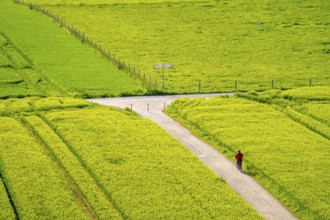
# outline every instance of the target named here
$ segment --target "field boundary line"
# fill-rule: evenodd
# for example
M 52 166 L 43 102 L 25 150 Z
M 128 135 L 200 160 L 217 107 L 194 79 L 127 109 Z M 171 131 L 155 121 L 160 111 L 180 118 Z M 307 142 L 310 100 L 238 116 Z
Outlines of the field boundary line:
M 54 127 L 51 122 L 47 120 L 45 116 L 41 113 L 37 111 L 37 116 L 43 120 L 53 131 L 67 147 L 70 151 L 77 159 L 85 170 L 93 180 L 105 197 L 105 198 L 119 214 L 123 219 L 129 219 L 128 217 L 123 210 L 122 211 L 114 201 L 111 195 L 111 193 L 104 189 L 104 187 L 99 183 L 98 179 L 94 174 L 86 163 L 79 155 L 73 147 L 63 136 L 57 129 L 54 129 Z
M 33 126 L 22 117 L 20 121 L 36 140 L 46 151 L 48 155 L 51 159 L 53 163 L 63 175 L 63 176 L 66 180 L 74 194 L 75 194 L 77 199 L 81 204 L 90 217 L 92 219 L 96 219 L 95 213 L 94 212 L 91 208 L 89 204 L 85 201 L 79 189 L 74 182 L 69 174 L 58 159 L 49 148 L 45 142 L 40 135 L 36 132 L 34 130 Z
M 15 218 L 18 220 L 20 219 L 19 216 L 18 212 L 15 206 L 14 201 L 13 201 L 6 183 L 4 180 L 4 178 L 3 178 L 1 170 L 0 171 L 0 180 L 3 184 L 7 195 L 13 211 L 15 215 Z

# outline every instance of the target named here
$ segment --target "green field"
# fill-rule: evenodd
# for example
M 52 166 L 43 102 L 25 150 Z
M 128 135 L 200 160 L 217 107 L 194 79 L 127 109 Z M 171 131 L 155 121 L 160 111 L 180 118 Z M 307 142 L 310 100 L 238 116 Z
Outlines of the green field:
M 330 176 L 327 171 L 330 166 L 330 160 L 323 156 L 330 153 L 330 129 L 329 125 L 330 117 L 330 107 L 329 98 L 330 87 L 327 88 L 318 88 L 327 98 L 318 102 L 312 99 L 315 90 L 306 87 L 303 94 L 311 99 L 302 99 L 291 101 L 283 98 L 283 95 L 297 96 L 299 90 L 287 91 L 273 91 L 262 94 L 240 95 L 241 98 L 181 99 L 177 100 L 167 108 L 167 113 L 189 128 L 198 136 L 210 143 L 234 161 L 234 154 L 240 148 L 245 156 L 244 169 L 252 175 L 302 219 L 327 219 L 330 213 L 326 207 L 330 206 L 329 181 Z M 318 121 L 317 116 L 323 119 Z M 254 100 L 250 101 L 243 98 Z M 300 112 L 301 108 L 305 110 Z
M 66 96 L 89 97 L 133 95 L 145 94 L 146 90 L 141 83 L 129 77 L 129 75 L 121 71 L 86 45 L 77 40 L 57 24 L 53 22 L 47 17 L 33 11 L 26 7 L 15 5 L 10 0 L 0 1 L 0 75 L 0 97 L 4 98 L 11 97 L 20 97 L 36 95 L 41 96 Z
M 182 93 L 228 91 L 234 91 L 236 82 L 236 90 L 263 90 L 273 88 L 288 88 L 304 86 L 308 85 L 311 78 L 314 85 L 330 85 L 329 71 L 330 61 L 329 57 L 330 45 L 329 12 L 330 4 L 327 0 L 307 1 L 297 0 L 283 1 L 255 1 L 236 0 L 228 2 L 224 1 L 192 1 L 188 2 L 174 1 L 110 1 L 30 0 L 57 15 L 84 33 L 104 48 L 149 76 L 161 82 L 161 70 L 153 70 L 154 64 L 173 64 L 173 69 L 165 69 L 165 92 Z
M 80 99 L 64 98 L 37 98 L 0 100 L 0 141 L 0 171 L 3 181 L 7 187 L 20 219 L 42 219 L 46 218 L 77 219 L 86 219 L 92 216 L 102 219 L 173 219 L 210 218 L 233 219 L 243 215 L 245 219 L 257 219 L 262 218 L 222 180 L 212 172 L 176 140 L 152 122 L 139 116 L 129 110 L 118 110 L 97 106 Z M 1 206 L 0 216 L 6 215 L 11 220 L 10 205 L 7 198 Z M 0 197 L 6 197 L 6 193 L 0 188 Z

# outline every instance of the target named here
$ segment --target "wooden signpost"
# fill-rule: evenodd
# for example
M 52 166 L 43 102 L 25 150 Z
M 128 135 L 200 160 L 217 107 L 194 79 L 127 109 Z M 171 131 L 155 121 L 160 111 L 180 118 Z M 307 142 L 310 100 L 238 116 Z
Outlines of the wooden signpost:
M 154 67 L 155 71 L 156 69 L 160 69 L 161 67 L 162 71 L 162 89 L 164 89 L 164 68 L 172 68 L 172 64 L 161 64 L 159 65 L 155 65 Z

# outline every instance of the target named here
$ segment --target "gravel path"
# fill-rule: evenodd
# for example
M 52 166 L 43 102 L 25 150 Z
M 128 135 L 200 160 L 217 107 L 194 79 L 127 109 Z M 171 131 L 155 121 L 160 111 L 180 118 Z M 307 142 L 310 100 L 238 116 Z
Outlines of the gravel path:
M 267 219 L 281 220 L 298 219 L 284 207 L 268 192 L 262 187 L 251 177 L 244 173 L 237 171 L 234 164 L 224 156 L 207 144 L 194 136 L 191 132 L 163 113 L 162 110 L 177 98 L 184 97 L 208 97 L 217 96 L 220 94 L 197 94 L 195 95 L 182 95 L 160 96 L 127 97 L 113 98 L 91 99 L 88 100 L 102 105 L 118 107 L 119 108 L 132 108 L 132 110 L 143 116 L 151 119 L 160 125 L 164 129 L 181 142 L 193 153 L 231 186 L 238 194 L 255 208 L 263 217 Z M 232 93 L 221 94 L 226 95 L 232 96 Z

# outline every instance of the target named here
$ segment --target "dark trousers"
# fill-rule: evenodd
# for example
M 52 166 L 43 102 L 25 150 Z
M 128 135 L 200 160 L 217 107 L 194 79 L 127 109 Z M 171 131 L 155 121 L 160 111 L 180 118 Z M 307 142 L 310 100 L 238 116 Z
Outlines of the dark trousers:
M 237 159 L 236 164 L 237 169 L 242 170 L 242 160 L 238 160 Z

